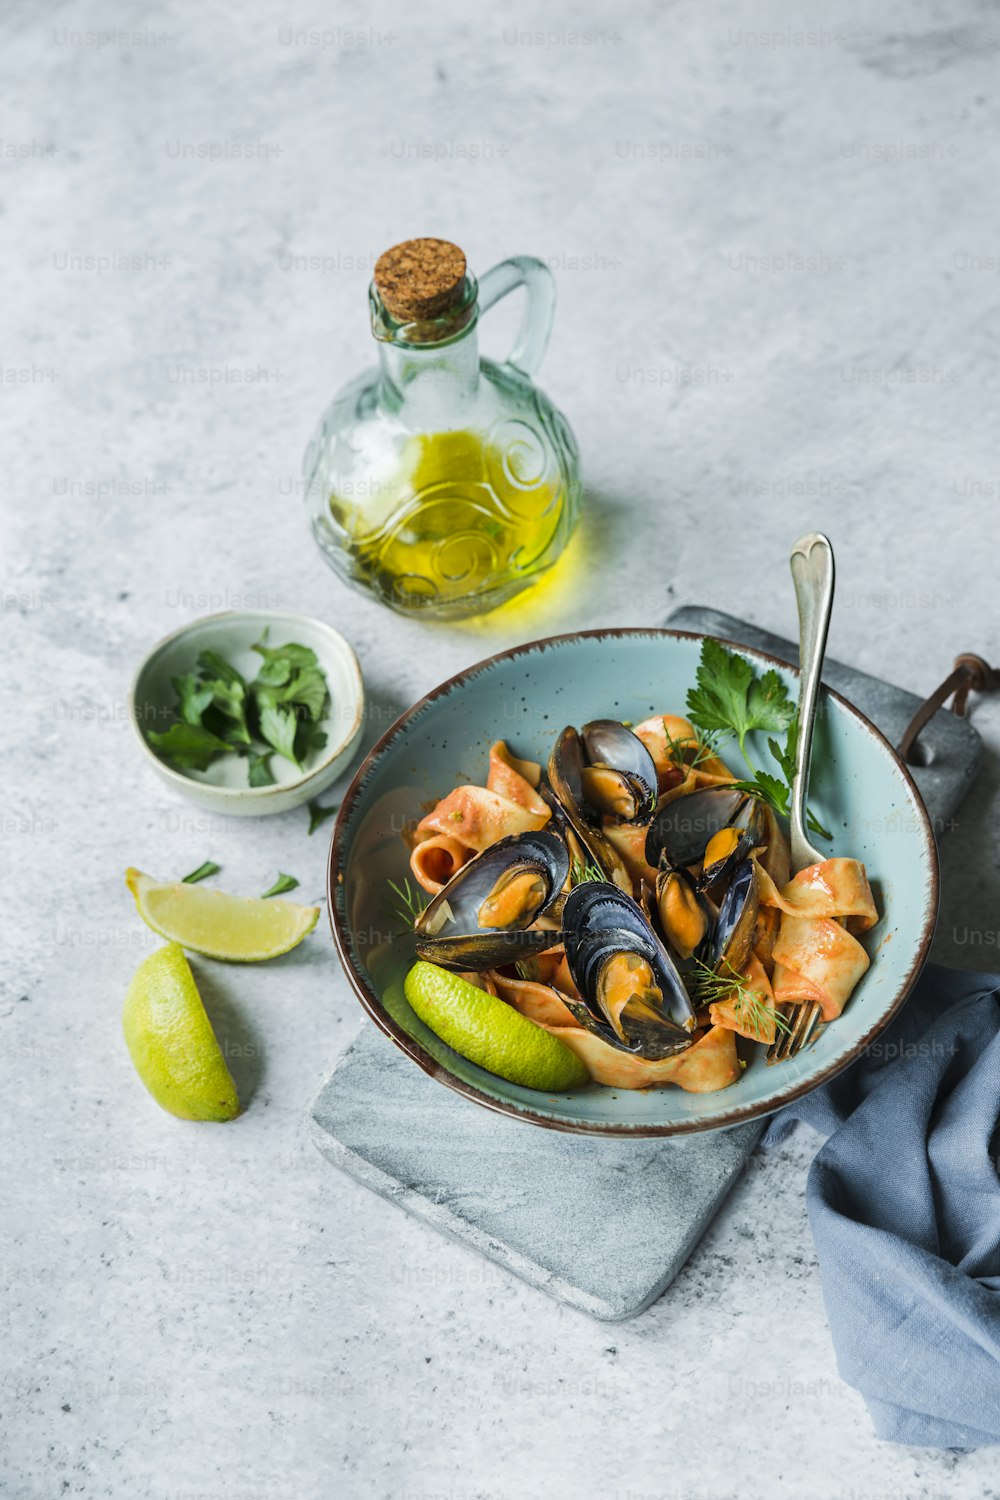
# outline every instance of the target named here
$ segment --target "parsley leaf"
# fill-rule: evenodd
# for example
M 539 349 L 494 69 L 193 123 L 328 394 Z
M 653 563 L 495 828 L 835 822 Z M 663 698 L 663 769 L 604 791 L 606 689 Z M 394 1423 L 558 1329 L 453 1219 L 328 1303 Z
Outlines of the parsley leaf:
M 253 787 L 260 787 L 274 785 L 276 780 L 271 771 L 269 762 L 271 751 L 261 752 L 251 749 L 248 755 L 248 786 Z
M 246 682 L 238 671 L 217 652 L 211 649 L 205 649 L 200 652 L 197 663 L 202 676 L 209 679 L 219 680 L 225 683 L 234 685 L 239 684 L 246 690 Z
M 182 878 L 182 883 L 197 883 L 218 873 L 222 869 L 220 865 L 212 861 L 205 861 L 202 865 Z
M 182 770 L 204 770 L 217 755 L 235 752 L 246 756 L 249 787 L 262 787 L 275 784 L 269 757 L 277 751 L 299 770 L 308 755 L 325 747 L 328 735 L 320 725 L 330 701 L 326 676 L 313 649 L 296 642 L 270 647 L 265 633 L 252 649 L 264 659 L 258 675 L 251 683 L 215 649 L 201 650 L 195 669 L 173 679 L 178 720 L 163 734 L 151 733 L 148 737 L 151 745 Z
M 269 698 L 266 700 L 258 696 L 259 724 L 262 737 L 285 758 L 299 769 L 300 764 L 295 751 L 295 739 L 299 721 L 293 710 L 280 707 Z
M 327 742 L 327 735 L 318 723 L 305 720 L 300 722 L 296 745 L 296 752 L 300 764 L 303 764 L 310 753 L 323 749 Z
M 275 695 L 279 702 L 299 705 L 304 708 L 310 719 L 316 720 L 321 716 L 327 697 L 327 685 L 325 675 L 316 667 L 306 667 L 298 672 L 286 685 L 280 688 Z
M 766 802 L 780 815 L 787 816 L 790 788 L 780 779 L 768 773 L 757 770 L 753 780 L 739 780 L 732 783 L 733 788 L 757 797 Z
M 180 769 L 204 771 L 218 754 L 231 751 L 227 742 L 200 725 L 177 721 L 164 732 L 148 731 L 147 738 L 156 750 Z
M 288 680 L 287 668 L 305 668 L 318 666 L 318 660 L 314 651 L 310 648 L 294 642 L 274 647 L 266 646 L 268 630 L 265 630 L 261 640 L 252 647 L 254 651 L 263 657 L 264 664 L 259 675 L 260 680 L 265 680 L 274 685 L 280 685 Z
M 687 701 L 689 719 L 695 727 L 709 734 L 728 732 L 735 734 L 743 751 L 746 735 L 756 729 L 778 731 L 788 729 L 796 711 L 784 684 L 775 670 L 770 670 L 760 678 L 756 677 L 752 666 L 746 659 L 729 651 L 716 640 L 708 637 L 704 642 L 697 674 L 697 686 L 689 691 Z
M 189 673 L 171 679 L 178 699 L 177 708 L 183 721 L 192 725 L 200 725 L 204 713 L 212 703 L 214 694 L 212 688 L 199 683 L 194 673 Z
M 326 821 L 337 813 L 339 809 L 339 804 L 327 806 L 322 806 L 317 799 L 308 803 L 309 821 L 308 835 L 310 836 Z
M 794 771 L 798 732 L 798 712 L 779 674 L 772 668 L 758 678 L 751 664 L 712 638 L 705 638 L 696 678 L 697 686 L 689 691 L 687 699 L 688 715 L 693 725 L 705 735 L 734 734 L 750 773 L 750 779 L 733 781 L 733 786 L 768 803 L 779 814 L 787 817 Z M 753 730 L 786 731 L 784 744 L 771 736 L 767 745 L 784 778 L 759 769 L 751 761 L 744 741 Z M 833 838 L 811 811 L 807 810 L 808 828 L 828 839 Z
M 223 737 L 236 744 L 250 745 L 251 741 L 246 714 L 246 687 L 241 678 L 237 683 L 220 678 L 207 681 L 204 686 L 213 692 L 213 707 L 217 708 L 226 720 L 233 721 L 222 728 Z
M 263 899 L 279 895 L 299 887 L 299 882 L 295 877 L 280 872 L 273 885 L 263 894 Z

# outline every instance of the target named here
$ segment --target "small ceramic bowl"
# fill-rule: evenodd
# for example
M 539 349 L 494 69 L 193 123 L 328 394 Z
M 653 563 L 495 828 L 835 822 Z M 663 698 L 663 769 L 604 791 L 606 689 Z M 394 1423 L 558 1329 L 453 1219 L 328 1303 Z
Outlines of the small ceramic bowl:
M 808 1048 L 789 1061 L 770 1068 L 758 1046 L 737 1083 L 718 1093 L 692 1094 L 670 1087 L 631 1091 L 592 1085 L 558 1097 L 511 1084 L 460 1056 L 434 1035 L 408 1006 L 401 983 L 414 950 L 397 936 L 401 922 L 386 916 L 387 879 L 400 884 L 409 875 L 407 851 L 400 832 L 461 781 L 485 782 L 489 744 L 505 738 L 517 755 L 545 762 L 561 728 L 604 715 L 637 722 L 658 711 L 683 713 L 688 689 L 694 684 L 704 637 L 681 631 L 619 629 L 550 638 L 498 654 L 443 684 L 404 714 L 373 749 L 343 799 L 332 839 L 327 899 L 339 957 L 361 1003 L 380 1028 L 426 1073 L 481 1105 L 548 1129 L 613 1136 L 675 1136 L 729 1127 L 769 1114 L 833 1078 L 875 1041 L 903 1004 L 923 965 L 934 929 L 938 902 L 937 852 L 928 817 L 910 774 L 878 730 L 839 694 L 823 688 L 811 773 L 810 803 L 834 835 L 830 852 L 861 858 L 869 871 L 882 920 L 863 940 L 872 960 L 842 1016 Z M 798 672 L 767 654 L 732 645 L 759 670 L 775 670 L 795 697 Z M 767 765 L 767 735 L 754 734 L 747 743 L 758 765 Z
M 129 696 L 130 718 L 138 740 L 158 776 L 169 786 L 206 810 L 240 816 L 256 816 L 288 811 L 316 797 L 348 768 L 363 727 L 364 691 L 360 668 L 353 649 L 339 632 L 319 620 L 303 615 L 263 611 L 233 611 L 207 616 L 184 625 L 158 643 L 139 666 Z M 218 652 L 249 680 L 256 676 L 262 660 L 252 649 L 267 629 L 270 646 L 296 642 L 313 649 L 326 676 L 331 698 L 323 723 L 328 744 L 307 757 L 302 772 L 277 753 L 269 762 L 276 784 L 260 788 L 248 787 L 246 761 L 235 756 L 221 756 L 204 771 L 180 771 L 164 760 L 147 740 L 147 730 L 164 731 L 173 720 L 176 695 L 171 679 L 194 669 L 200 651 L 210 648 Z

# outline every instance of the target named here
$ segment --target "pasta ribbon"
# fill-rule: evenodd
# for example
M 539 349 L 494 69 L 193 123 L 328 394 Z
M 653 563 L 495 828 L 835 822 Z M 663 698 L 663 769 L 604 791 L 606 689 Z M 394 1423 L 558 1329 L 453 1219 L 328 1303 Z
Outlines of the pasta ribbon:
M 666 1059 L 648 1060 L 614 1048 L 597 1035 L 583 1028 L 547 1025 L 546 1029 L 570 1047 L 584 1063 L 594 1081 L 602 1085 L 626 1089 L 642 1089 L 671 1083 L 688 1092 L 706 1093 L 724 1089 L 741 1076 L 734 1031 L 716 1025 L 706 1031 L 684 1051 Z
M 541 829 L 551 818 L 551 809 L 536 792 L 541 772 L 537 763 L 515 759 L 504 742 L 499 740 L 491 748 L 487 786 L 461 785 L 449 793 L 417 824 L 410 861 L 411 869 L 418 883 L 431 894 L 436 894 L 469 858 L 506 836 Z
M 831 858 L 800 871 L 779 891 L 767 871 L 760 869 L 760 904 L 780 911 L 782 915 L 772 954 L 774 966 L 772 981 L 775 1004 L 819 1003 L 824 1022 L 838 1018 L 860 978 L 868 970 L 870 959 L 854 934 L 869 931 L 879 920 L 864 864 L 852 858 Z

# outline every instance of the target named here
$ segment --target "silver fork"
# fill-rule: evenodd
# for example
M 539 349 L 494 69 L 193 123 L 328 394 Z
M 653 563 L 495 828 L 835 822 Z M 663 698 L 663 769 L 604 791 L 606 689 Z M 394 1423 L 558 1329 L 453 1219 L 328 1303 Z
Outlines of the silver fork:
M 792 874 L 827 858 L 812 846 L 806 834 L 806 802 L 814 725 L 834 592 L 835 570 L 832 546 L 825 534 L 809 533 L 800 538 L 791 550 L 790 563 L 799 614 L 800 681 L 798 715 L 799 729 L 790 799 L 790 837 Z M 812 1038 L 822 1010 L 818 1003 L 803 1003 L 782 1008 L 789 1030 L 778 1032 L 765 1057 L 769 1064 L 795 1056 Z

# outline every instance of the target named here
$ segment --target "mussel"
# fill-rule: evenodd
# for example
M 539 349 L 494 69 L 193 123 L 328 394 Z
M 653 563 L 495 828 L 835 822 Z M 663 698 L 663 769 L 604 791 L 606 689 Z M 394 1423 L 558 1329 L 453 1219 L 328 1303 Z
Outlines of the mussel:
M 449 969 L 479 971 L 507 964 L 555 945 L 561 939 L 558 931 L 534 929 L 531 925 L 555 905 L 569 877 L 570 855 L 564 840 L 548 830 L 511 835 L 488 847 L 462 867 L 428 905 L 415 924 L 417 954 Z
M 564 999 L 578 1022 L 616 1048 L 651 1060 L 670 1056 L 689 1046 L 695 1022 L 693 1005 L 678 970 L 636 902 L 610 882 L 586 882 L 575 887 L 567 899 L 563 914 L 563 938 L 569 969 L 582 1000 Z
M 670 946 L 682 960 L 701 958 L 706 951 L 714 929 L 714 911 L 685 868 L 662 870 L 658 872 L 655 889 L 655 910 L 660 929 Z
M 737 789 L 724 786 L 712 786 L 668 801 L 654 814 L 646 837 L 645 854 L 647 862 L 656 869 L 680 869 L 703 864 L 700 884 L 703 890 L 727 880 L 750 851 L 764 840 L 763 816 L 758 800 Z
M 648 820 L 654 810 L 657 788 L 657 776 L 654 762 L 646 746 L 630 729 L 615 720 L 598 720 L 587 723 L 579 733 L 571 726 L 563 730 L 551 752 L 548 768 L 549 779 L 558 798 L 571 817 L 579 817 L 588 827 L 599 828 L 604 817 L 610 817 L 622 822 L 640 824 Z
M 762 846 L 765 840 L 764 820 L 762 805 L 756 798 L 749 798 L 747 804 L 728 827 L 717 832 L 706 846 L 700 883 L 702 889 L 719 888 L 729 882 L 753 850 Z
M 579 733 L 570 725 L 561 732 L 548 759 L 548 776 L 552 792 L 559 805 L 564 825 L 568 824 L 586 863 L 597 868 L 606 878 L 630 894 L 633 884 L 620 854 L 604 833 L 604 819 L 609 818 L 622 822 L 640 824 L 651 816 L 655 803 L 657 782 L 654 762 L 642 741 L 623 725 L 611 720 L 589 722 Z
M 759 904 L 759 879 L 755 859 L 745 858 L 738 866 L 730 881 L 722 898 L 712 937 L 709 962 L 716 974 L 725 975 L 742 970 L 749 956 L 753 945 Z

